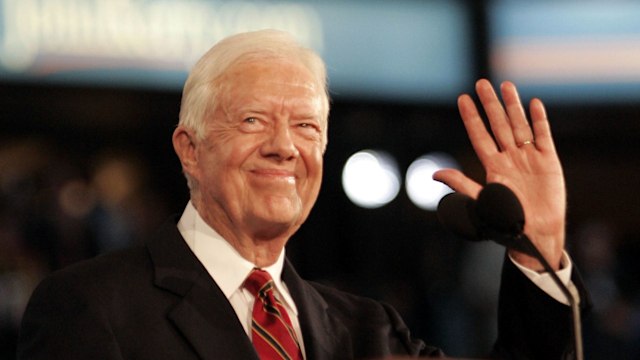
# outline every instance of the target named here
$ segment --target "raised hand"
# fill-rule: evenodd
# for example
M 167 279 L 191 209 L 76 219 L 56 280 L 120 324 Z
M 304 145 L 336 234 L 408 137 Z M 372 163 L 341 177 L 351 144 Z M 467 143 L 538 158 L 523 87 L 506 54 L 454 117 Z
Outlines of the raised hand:
M 525 234 L 530 238 L 554 269 L 559 269 L 565 241 L 566 193 L 563 172 L 555 147 L 543 103 L 538 99 L 533 99 L 529 105 L 531 124 L 528 120 L 515 86 L 510 82 L 503 82 L 500 88 L 503 101 L 501 102 L 489 81 L 481 78 L 476 84 L 476 91 L 489 122 L 491 133 L 486 127 L 472 98 L 468 94 L 461 95 L 458 99 L 459 110 L 471 143 L 486 172 L 486 183 L 497 182 L 508 186 L 517 196 L 525 210 Z M 483 187 L 456 169 L 445 169 L 434 174 L 434 179 L 443 182 L 456 191 L 475 198 Z M 535 270 L 542 270 L 542 266 L 534 258 L 512 250 L 511 255 L 518 263 Z

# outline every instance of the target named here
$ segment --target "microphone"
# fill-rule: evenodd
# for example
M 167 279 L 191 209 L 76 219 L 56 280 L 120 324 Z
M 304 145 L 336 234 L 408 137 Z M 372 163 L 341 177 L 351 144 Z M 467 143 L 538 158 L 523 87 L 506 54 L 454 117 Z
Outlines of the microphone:
M 443 197 L 439 203 L 437 209 L 438 218 L 445 228 L 457 235 L 468 240 L 475 241 L 491 240 L 509 248 L 519 251 L 534 257 L 540 262 L 567 299 L 572 309 L 573 327 L 573 337 L 575 349 L 576 359 L 583 360 L 583 354 L 581 323 L 579 305 L 579 294 L 572 282 L 567 286 L 563 283 L 538 249 L 524 233 L 525 215 L 521 204 L 514 193 L 507 187 L 499 183 L 489 183 L 480 192 L 476 200 L 466 195 L 458 193 L 452 193 Z
M 534 252 L 518 238 L 523 232 L 525 220 L 524 211 L 515 194 L 507 187 L 498 183 L 489 183 L 479 194 L 477 200 L 461 193 L 451 193 L 442 198 L 438 205 L 437 214 L 440 221 L 448 230 L 459 236 L 472 241 L 492 240 L 504 246 L 515 249 L 528 255 L 535 256 Z

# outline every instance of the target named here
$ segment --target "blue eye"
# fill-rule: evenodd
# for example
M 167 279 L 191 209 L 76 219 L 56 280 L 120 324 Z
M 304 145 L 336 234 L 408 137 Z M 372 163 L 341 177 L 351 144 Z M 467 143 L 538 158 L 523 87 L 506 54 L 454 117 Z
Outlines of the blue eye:
M 252 124 L 255 124 L 257 121 L 258 120 L 254 117 L 249 117 L 244 120 L 244 122 Z

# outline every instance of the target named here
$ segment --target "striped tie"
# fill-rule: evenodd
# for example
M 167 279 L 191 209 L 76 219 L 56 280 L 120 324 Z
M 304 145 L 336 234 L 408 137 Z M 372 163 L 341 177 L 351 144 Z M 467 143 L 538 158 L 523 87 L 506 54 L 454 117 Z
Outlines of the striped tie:
M 282 359 L 292 359 L 301 360 L 303 359 L 297 339 L 289 318 L 281 302 L 274 297 L 274 284 L 270 275 L 265 271 L 255 268 L 245 282 L 244 285 L 256 298 L 253 309 L 252 326 L 252 340 L 255 348 L 261 360 Z

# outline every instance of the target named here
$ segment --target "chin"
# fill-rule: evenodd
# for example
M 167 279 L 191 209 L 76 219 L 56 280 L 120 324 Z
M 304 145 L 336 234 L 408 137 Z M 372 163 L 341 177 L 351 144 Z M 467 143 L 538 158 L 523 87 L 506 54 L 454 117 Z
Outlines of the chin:
M 291 227 L 296 226 L 299 222 L 300 214 L 296 213 L 286 214 L 282 212 L 281 213 L 266 215 L 268 216 L 261 216 L 261 222 L 267 224 L 273 224 L 273 226 L 287 227 Z
M 291 236 L 296 232 L 300 225 L 296 222 L 292 221 L 276 221 L 276 219 L 261 219 L 258 221 L 254 222 L 255 229 L 254 234 L 255 237 L 260 238 L 264 240 L 269 240 L 283 237 L 287 239 Z

